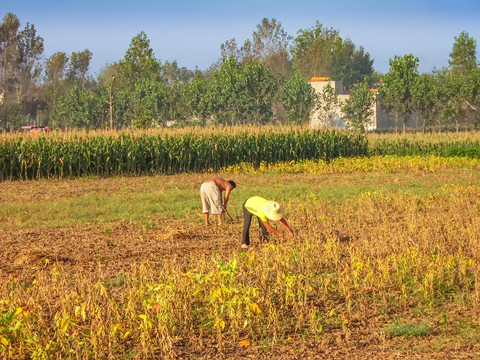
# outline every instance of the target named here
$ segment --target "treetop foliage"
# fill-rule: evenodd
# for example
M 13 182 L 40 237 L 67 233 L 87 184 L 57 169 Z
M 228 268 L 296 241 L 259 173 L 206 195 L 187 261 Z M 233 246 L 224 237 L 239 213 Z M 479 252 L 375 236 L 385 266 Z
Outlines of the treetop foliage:
M 313 26 L 298 30 L 296 36 L 289 35 L 277 19 L 263 18 L 251 35 L 241 46 L 234 37 L 220 45 L 220 58 L 206 71 L 179 67 L 176 61 L 160 61 L 155 55 L 146 33 L 142 31 L 133 38 L 122 59 L 105 67 L 95 79 L 89 73 L 90 62 L 94 54 L 88 49 L 68 54 L 60 50 L 45 59 L 43 41 L 32 24 L 28 23 L 23 27 L 15 14 L 7 13 L 0 24 L 0 129 L 4 131 L 18 130 L 25 124 L 47 125 L 57 129 L 122 127 L 143 128 L 165 126 L 169 124 L 235 124 L 304 123 L 310 120 L 313 109 L 332 107 L 333 94 L 326 100 L 317 96 L 308 82 L 312 76 L 323 76 L 342 81 L 345 87 L 351 91 L 351 99 L 345 110 L 346 119 L 353 127 L 365 129 L 365 105 L 371 100 L 368 91 L 383 76 L 374 72 L 373 61 L 367 51 L 341 35 L 339 30 L 325 27 L 318 21 Z M 476 40 L 463 32 L 455 38 L 448 68 L 429 75 L 418 73 L 418 59 L 414 55 L 396 56 L 390 61 L 390 71 L 381 79 L 380 92 L 383 106 L 392 113 L 405 125 L 417 112 L 428 119 L 428 124 L 478 122 L 480 75 L 476 54 Z

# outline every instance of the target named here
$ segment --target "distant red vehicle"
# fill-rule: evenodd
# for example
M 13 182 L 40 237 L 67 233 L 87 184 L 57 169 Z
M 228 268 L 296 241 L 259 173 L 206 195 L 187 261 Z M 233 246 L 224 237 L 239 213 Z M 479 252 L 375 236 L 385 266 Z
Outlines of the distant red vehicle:
M 25 125 L 27 126 L 22 126 L 22 130 L 25 132 L 27 132 L 31 133 L 31 134 L 45 131 L 46 132 L 50 131 L 50 129 L 48 126 L 30 125 Z

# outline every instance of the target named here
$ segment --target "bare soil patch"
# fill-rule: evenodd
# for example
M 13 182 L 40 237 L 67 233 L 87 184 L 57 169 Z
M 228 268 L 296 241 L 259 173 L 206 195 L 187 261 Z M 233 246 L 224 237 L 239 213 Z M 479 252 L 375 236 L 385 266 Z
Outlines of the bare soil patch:
M 165 262 L 174 262 L 187 268 L 200 258 L 213 256 L 228 257 L 240 250 L 240 241 L 242 226 L 241 219 L 228 220 L 220 227 L 216 225 L 204 226 L 201 218 L 194 222 L 177 219 L 164 220 L 154 217 L 149 223 L 130 221 L 116 221 L 41 228 L 9 228 L 0 232 L 0 282 L 14 276 L 22 283 L 30 283 L 34 275 L 41 271 L 48 271 L 58 264 L 73 278 L 86 276 L 93 280 L 114 281 L 120 274 L 130 272 L 133 266 L 148 262 L 153 270 L 160 271 Z M 438 323 L 439 314 L 421 315 L 412 309 L 403 313 L 393 314 L 397 317 L 426 320 L 433 331 L 425 337 L 396 337 L 389 335 L 382 329 L 393 320 L 386 316 L 374 316 L 368 313 L 359 314 L 357 318 L 351 319 L 347 329 L 340 327 L 327 327 L 318 338 L 292 335 L 273 346 L 267 340 L 246 346 L 235 343 L 225 343 L 220 347 L 214 338 L 203 338 L 203 351 L 193 353 L 191 343 L 201 339 L 180 339 L 175 345 L 175 356 L 179 359 L 396 359 L 471 359 L 480 358 L 480 343 L 476 340 L 479 336 L 472 325 L 470 337 L 459 338 L 458 334 L 450 337 L 441 331 L 442 324 Z M 1 184 L 0 204 L 9 202 L 22 203 L 45 199 L 51 200 L 77 197 L 94 192 L 113 194 L 124 191 L 126 195 L 133 189 L 138 192 L 147 191 L 153 186 L 179 186 L 196 190 L 205 175 L 193 175 L 185 178 L 184 184 L 181 177 L 78 180 L 52 183 L 48 181 L 7 183 Z M 326 176 L 316 176 L 299 174 L 255 178 L 255 187 L 272 186 L 271 179 L 281 187 L 294 179 L 296 185 L 316 183 L 318 188 L 333 185 L 348 176 L 341 174 Z M 480 310 L 468 308 L 460 315 L 456 306 L 451 315 L 446 308 L 447 318 L 472 318 L 475 325 L 480 317 Z M 424 175 L 424 183 L 436 177 L 437 182 L 449 183 L 453 176 L 444 174 Z M 355 238 L 354 229 L 349 229 L 337 234 L 340 241 L 348 243 Z M 371 182 L 356 174 L 355 185 L 368 187 Z M 304 220 L 294 215 L 290 218 L 299 233 Z M 246 187 L 253 179 L 248 176 L 232 176 Z M 262 249 L 253 226 L 252 233 L 254 250 Z M 389 176 L 390 183 L 407 181 L 396 173 Z M 478 176 L 466 177 L 464 181 L 478 183 Z
M 160 269 L 165 262 L 174 261 L 187 267 L 198 258 L 215 254 L 226 257 L 239 250 L 241 223 L 238 219 L 235 223 L 225 223 L 220 227 L 216 225 L 205 226 L 201 223 L 183 224 L 179 221 L 158 221 L 153 228 L 147 228 L 137 223 L 124 221 L 112 223 L 11 231 L 0 231 L 0 280 L 14 275 L 21 282 L 29 283 L 35 273 L 51 269 L 55 263 L 61 264 L 63 270 L 75 277 L 85 276 L 106 281 L 114 281 L 119 275 L 130 270 L 133 265 L 138 265 L 148 261 L 153 269 Z M 320 338 L 299 337 L 293 334 L 279 345 L 271 346 L 266 342 L 244 347 L 238 343 L 224 343 L 220 349 L 214 338 L 204 338 L 203 352 L 190 352 L 190 342 L 199 339 L 182 339 L 175 346 L 175 356 L 179 359 L 365 359 L 468 359 L 480 357 L 480 343 L 445 339 L 439 333 L 420 338 L 391 337 L 382 330 L 390 320 L 381 316 L 373 317 L 365 313 L 365 317 L 353 319 L 346 330 L 339 327 L 326 329 Z M 262 246 L 252 233 L 257 248 Z M 398 314 L 404 317 L 408 314 Z
M 228 254 L 240 246 L 240 238 L 234 236 L 241 224 L 225 224 L 220 227 L 213 225 L 206 227 L 202 224 L 182 224 L 178 222 L 161 221 L 152 229 L 133 222 L 122 221 L 113 223 L 93 224 L 64 227 L 36 229 L 24 229 L 13 231 L 0 230 L 0 251 L 3 255 L 0 259 L 0 278 L 11 275 L 22 278 L 27 278 L 40 270 L 50 267 L 56 262 L 60 263 L 65 271 L 78 276 L 87 273 L 91 277 L 113 278 L 122 272 L 129 271 L 133 265 L 148 261 L 154 267 L 158 267 L 164 262 L 170 260 L 187 263 L 192 259 L 213 254 Z

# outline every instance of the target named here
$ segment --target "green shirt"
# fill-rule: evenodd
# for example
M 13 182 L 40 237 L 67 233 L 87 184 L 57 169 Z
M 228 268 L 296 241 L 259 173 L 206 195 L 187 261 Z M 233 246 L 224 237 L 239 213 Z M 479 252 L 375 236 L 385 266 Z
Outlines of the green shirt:
M 265 204 L 268 200 L 258 196 L 255 196 L 250 198 L 246 201 L 244 205 L 248 212 L 249 212 L 254 215 L 259 217 L 262 221 L 268 221 L 267 217 L 265 216 L 264 211 L 263 209 Z

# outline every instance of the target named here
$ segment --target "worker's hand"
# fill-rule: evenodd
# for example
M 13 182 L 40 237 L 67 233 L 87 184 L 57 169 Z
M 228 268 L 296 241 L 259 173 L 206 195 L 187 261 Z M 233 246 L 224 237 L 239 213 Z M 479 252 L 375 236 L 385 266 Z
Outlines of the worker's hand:
M 222 205 L 222 209 L 225 213 L 227 210 L 225 205 Z
M 293 232 L 291 230 L 289 233 L 290 237 L 294 238 L 295 236 Z

